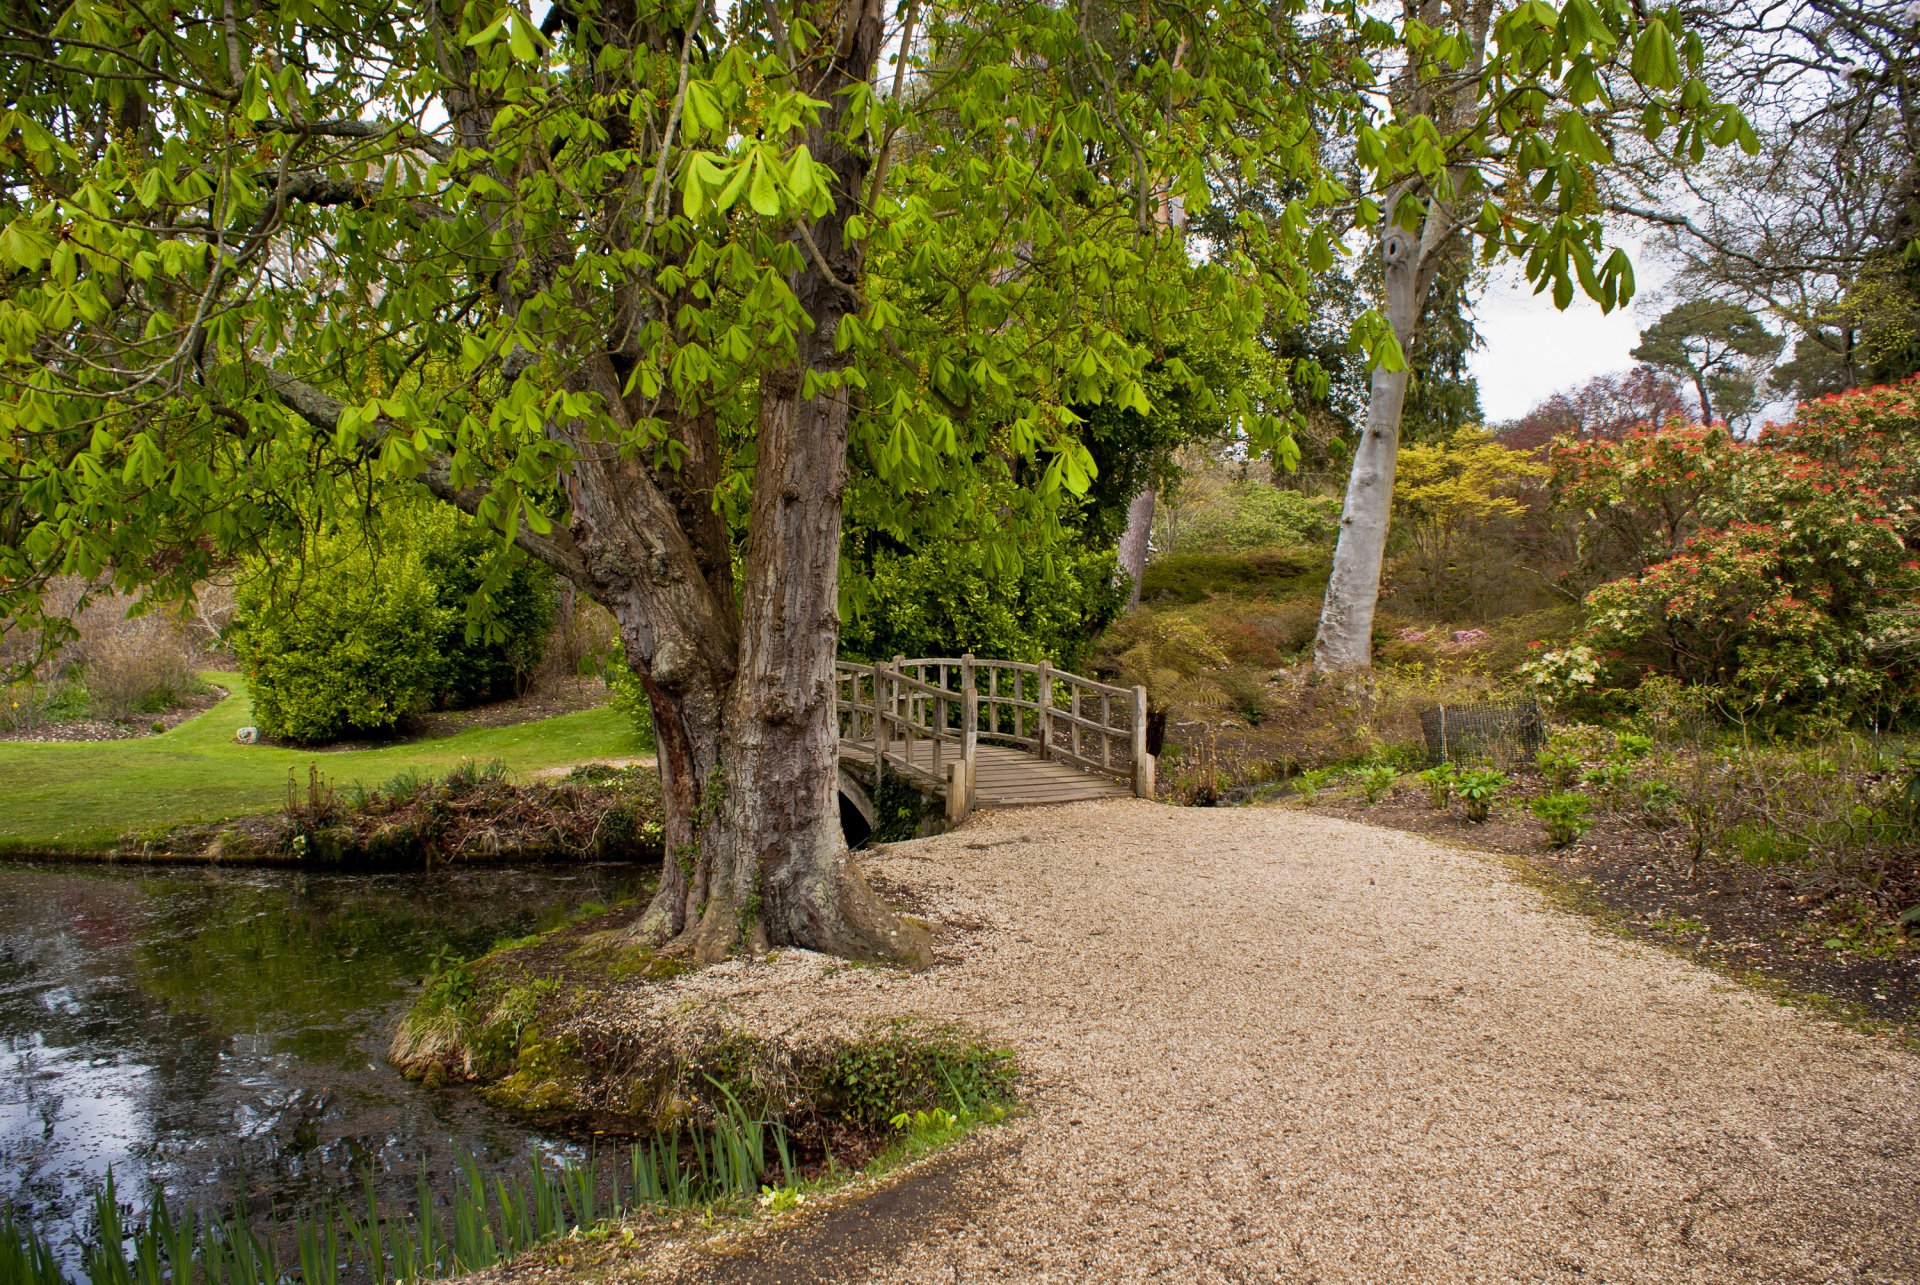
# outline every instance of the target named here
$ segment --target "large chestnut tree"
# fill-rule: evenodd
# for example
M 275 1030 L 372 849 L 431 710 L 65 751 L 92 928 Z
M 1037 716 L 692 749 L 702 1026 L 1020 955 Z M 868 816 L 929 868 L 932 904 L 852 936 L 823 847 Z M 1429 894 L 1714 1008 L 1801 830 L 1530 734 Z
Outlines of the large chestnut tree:
M 299 545 L 301 529 L 355 520 L 396 486 L 414 486 L 478 516 L 607 607 L 652 705 L 666 801 L 666 869 L 634 937 L 704 957 L 781 944 L 911 963 L 925 959 L 923 936 L 878 903 L 847 854 L 837 825 L 834 684 L 845 508 L 900 540 L 979 540 L 1002 562 L 1039 546 L 1093 475 L 1078 407 L 1148 413 L 1147 372 L 1272 446 L 1285 432 L 1256 334 L 1274 319 L 1298 319 L 1308 261 L 1329 253 L 1312 211 L 1342 194 L 1318 174 L 1314 131 L 1348 92 L 1292 3 L 949 3 L 867 0 L 561 0 L 543 9 L 494 0 L 5 0 L 0 5 L 0 380 L 0 615 L 15 629 L 42 625 L 40 588 L 56 574 L 181 596 L 220 558 Z M 1195 246 L 1168 229 L 1166 202 L 1203 208 L 1219 185 L 1279 181 L 1303 192 L 1283 217 Z M 1221 390 L 1185 370 L 1167 339 L 1199 329 L 1246 354 L 1247 378 Z

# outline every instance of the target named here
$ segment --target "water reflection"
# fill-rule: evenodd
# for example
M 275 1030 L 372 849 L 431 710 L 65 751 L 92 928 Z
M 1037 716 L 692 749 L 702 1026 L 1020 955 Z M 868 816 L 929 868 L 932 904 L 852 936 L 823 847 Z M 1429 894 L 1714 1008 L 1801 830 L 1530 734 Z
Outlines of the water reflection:
M 634 867 L 496 868 L 389 874 L 321 875 L 275 871 L 121 870 L 0 864 L 0 1195 L 57 1238 L 81 1236 L 93 1189 L 112 1171 L 123 1199 L 141 1208 L 161 1186 L 172 1204 L 224 1209 L 244 1199 L 255 1209 L 358 1188 L 359 1173 L 371 1164 L 393 1193 L 406 1193 L 420 1167 L 442 1174 L 464 1153 L 504 1166 L 546 1141 L 485 1111 L 464 1094 L 428 1092 L 406 1083 L 382 1060 L 387 1037 L 412 985 L 439 947 L 474 953 L 498 938 L 550 925 L 581 904 L 633 894 L 641 876 Z

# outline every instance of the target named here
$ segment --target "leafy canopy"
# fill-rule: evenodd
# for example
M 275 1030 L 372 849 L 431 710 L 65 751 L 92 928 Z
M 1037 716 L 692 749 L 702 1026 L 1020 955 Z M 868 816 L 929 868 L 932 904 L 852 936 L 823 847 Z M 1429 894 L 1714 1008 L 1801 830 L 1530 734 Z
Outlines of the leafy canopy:
M 844 389 L 855 404 L 849 508 L 862 525 L 901 542 L 972 537 L 1008 566 L 1093 484 L 1089 407 L 1148 415 L 1158 395 L 1183 398 L 1264 449 L 1287 451 L 1289 363 L 1258 342 L 1262 327 L 1302 324 L 1309 274 L 1331 266 L 1350 193 L 1325 170 L 1323 136 L 1347 137 L 1375 192 L 1408 178 L 1484 199 L 1475 231 L 1563 295 L 1573 279 L 1605 302 L 1631 293 L 1631 271 L 1618 251 L 1599 266 L 1583 176 L 1610 152 L 1587 118 L 1615 105 L 1609 79 L 1629 56 L 1650 137 L 1674 127 L 1682 151 L 1746 135 L 1686 74 L 1699 58 L 1672 13 L 1642 22 L 1628 0 L 1529 0 L 1496 16 L 1492 52 L 1472 67 L 1457 36 L 1419 21 L 1387 25 L 1344 3 L 1316 13 L 1291 0 L 1202 6 L 948 3 L 904 7 L 918 33 L 892 87 L 860 81 L 821 99 L 811 54 L 833 15 L 808 0 L 714 8 L 703 0 L 562 3 L 541 22 L 496 1 L 121 5 L 81 0 L 59 10 L 0 14 L 0 380 L 0 618 L 35 624 L 45 579 L 66 572 L 183 595 L 214 562 L 240 551 L 292 552 L 323 521 L 366 510 L 392 480 L 417 482 L 565 569 L 569 465 L 608 451 L 671 474 L 700 446 L 687 424 L 712 427 L 721 457 L 710 501 L 739 541 L 756 483 L 760 391 L 788 375 L 808 315 L 793 291 L 799 268 L 834 255 L 812 233 L 840 197 L 857 204 L 844 233 L 866 247 L 861 279 L 837 282 L 856 306 L 831 337 L 845 364 L 805 372 L 806 392 Z M 1421 112 L 1385 113 L 1373 88 L 1386 50 L 1421 78 L 1469 76 L 1476 110 L 1443 131 Z M 1174 217 L 1253 186 L 1294 194 L 1267 218 L 1244 214 L 1204 242 L 1179 235 Z M 833 106 L 870 173 L 830 170 L 804 141 Z M 1203 333 L 1234 379 L 1209 379 L 1187 365 L 1171 339 Z M 1379 361 L 1399 360 L 1390 329 L 1368 312 L 1353 337 Z

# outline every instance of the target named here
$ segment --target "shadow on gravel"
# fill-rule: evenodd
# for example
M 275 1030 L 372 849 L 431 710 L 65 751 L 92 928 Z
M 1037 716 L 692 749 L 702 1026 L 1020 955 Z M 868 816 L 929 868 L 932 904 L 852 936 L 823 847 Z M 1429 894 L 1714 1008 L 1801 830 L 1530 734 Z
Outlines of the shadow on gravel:
M 901 1249 L 921 1240 L 953 1235 L 979 1223 L 979 1210 L 995 1201 L 1005 1168 L 1019 1148 L 1011 1139 L 995 1139 L 927 1160 L 872 1194 L 836 1204 L 822 1216 L 756 1235 L 731 1252 L 668 1278 L 683 1285 L 816 1285 L 865 1278 L 879 1266 L 897 1263 Z

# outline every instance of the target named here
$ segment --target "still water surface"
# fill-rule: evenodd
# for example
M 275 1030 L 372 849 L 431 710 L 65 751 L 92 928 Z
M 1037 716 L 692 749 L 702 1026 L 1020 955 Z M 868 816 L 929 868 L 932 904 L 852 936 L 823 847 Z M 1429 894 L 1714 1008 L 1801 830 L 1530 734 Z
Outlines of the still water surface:
M 515 1166 L 531 1148 L 563 1145 L 503 1120 L 458 1091 L 428 1091 L 405 1081 L 383 1060 L 386 1043 L 420 976 L 438 949 L 476 954 L 496 939 L 551 925 L 585 902 L 609 902 L 637 891 L 642 871 L 634 866 L 496 867 L 381 874 L 315 874 L 273 870 L 125 869 L 0 864 L 0 1196 L 56 1241 L 70 1247 L 87 1236 L 92 1193 L 111 1171 L 122 1201 L 140 1211 L 162 1189 L 170 1205 L 224 1213 L 244 1200 L 257 1214 L 333 1194 L 354 1199 L 369 1168 L 391 1198 L 410 1193 L 420 1168 L 442 1177 L 466 1154 L 492 1166 Z

